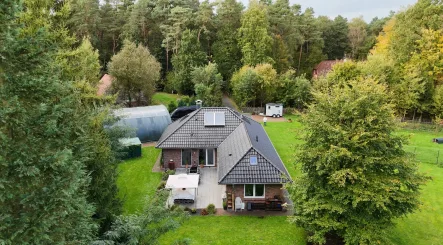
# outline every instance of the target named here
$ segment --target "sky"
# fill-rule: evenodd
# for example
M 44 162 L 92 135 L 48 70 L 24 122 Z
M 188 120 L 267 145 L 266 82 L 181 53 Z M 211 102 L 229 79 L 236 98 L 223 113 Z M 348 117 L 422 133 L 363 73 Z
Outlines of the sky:
M 316 15 L 325 15 L 334 18 L 338 15 L 341 15 L 349 20 L 356 17 L 363 16 L 365 21 L 369 22 L 375 17 L 383 17 L 388 16 L 390 11 L 392 10 L 396 12 L 407 7 L 417 2 L 417 0 L 289 0 L 291 4 L 300 4 L 303 10 L 308 7 L 312 7 Z M 241 0 L 246 7 L 248 0 Z

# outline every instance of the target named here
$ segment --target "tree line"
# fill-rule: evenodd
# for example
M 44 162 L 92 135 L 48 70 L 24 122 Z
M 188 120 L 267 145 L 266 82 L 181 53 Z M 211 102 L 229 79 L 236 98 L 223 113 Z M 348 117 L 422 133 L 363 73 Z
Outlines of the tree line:
M 365 59 L 383 25 L 389 18 L 375 18 L 368 24 L 361 17 L 349 21 L 341 16 L 331 19 L 325 16 L 316 17 L 312 8 L 303 9 L 299 4 L 290 5 L 289 0 L 263 1 L 252 0 L 246 9 L 241 3 L 235 0 L 227 0 L 214 2 L 191 0 L 142 0 L 138 1 L 124 0 L 107 1 L 101 2 L 97 0 L 73 0 L 67 26 L 71 33 L 80 40 L 87 37 L 99 52 L 103 72 L 113 73 L 108 64 L 117 53 L 125 47 L 125 40 L 147 48 L 160 64 L 161 69 L 149 70 L 160 74 L 160 78 L 155 84 L 157 90 L 172 91 L 191 96 L 195 94 L 209 106 L 221 105 L 221 93 L 232 93 L 240 105 L 258 105 L 271 100 L 284 102 L 289 106 L 298 106 L 304 102 L 291 99 L 291 94 L 304 92 L 296 89 L 305 87 L 314 67 L 321 61 L 327 59 L 342 59 L 346 57 L 353 59 Z M 271 74 L 255 73 L 261 66 L 271 68 Z M 238 92 L 245 88 L 254 91 L 248 95 Z M 148 104 L 153 90 L 145 95 Z M 211 79 L 202 82 L 202 75 Z M 132 97 L 141 96 L 136 92 L 132 92 Z M 248 78 L 239 79 L 244 76 L 250 76 L 253 81 Z M 130 96 L 129 88 L 124 93 Z M 259 87 L 261 91 L 256 91 L 253 87 Z M 264 90 L 272 90 L 265 95 Z M 280 92 L 290 90 L 285 95 Z M 200 68 L 204 71 L 193 71 Z M 209 64 L 211 67 L 203 68 Z

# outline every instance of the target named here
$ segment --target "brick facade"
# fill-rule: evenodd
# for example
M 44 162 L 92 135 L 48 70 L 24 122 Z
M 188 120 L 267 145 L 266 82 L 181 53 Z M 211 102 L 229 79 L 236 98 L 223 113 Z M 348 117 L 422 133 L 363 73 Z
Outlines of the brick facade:
M 162 153 L 164 168 L 168 168 L 170 160 L 172 160 L 175 164 L 175 168 L 181 168 L 186 167 L 181 165 L 182 158 L 181 157 L 182 150 L 180 149 L 164 149 L 163 148 Z M 193 165 L 198 165 L 199 163 L 199 149 L 192 149 L 191 161 Z M 215 166 L 217 166 L 217 150 L 215 150 Z
M 242 184 L 237 184 L 237 185 L 232 186 L 233 185 L 226 185 L 226 192 L 229 193 L 234 194 L 234 199 L 235 197 L 239 197 L 241 198 L 243 202 L 251 202 L 264 201 L 269 198 L 274 198 L 274 196 L 278 196 L 282 199 L 283 198 L 282 185 L 283 184 L 266 184 L 265 187 L 265 197 L 263 198 L 244 198 L 244 185 Z

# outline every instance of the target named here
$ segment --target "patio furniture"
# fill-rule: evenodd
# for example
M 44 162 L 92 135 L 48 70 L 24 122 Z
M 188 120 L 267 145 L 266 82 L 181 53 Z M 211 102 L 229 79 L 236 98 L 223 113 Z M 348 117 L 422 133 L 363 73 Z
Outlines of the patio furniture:
M 242 205 L 244 205 L 240 197 L 236 197 L 235 200 L 235 211 L 240 210 L 242 210 L 242 206 L 244 210 L 244 206 Z

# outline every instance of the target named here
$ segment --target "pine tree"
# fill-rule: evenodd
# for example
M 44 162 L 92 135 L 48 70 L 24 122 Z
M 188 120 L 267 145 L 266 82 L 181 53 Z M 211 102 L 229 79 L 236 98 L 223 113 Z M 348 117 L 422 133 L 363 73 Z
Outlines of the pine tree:
M 48 32 L 49 22 L 45 21 L 44 3 L 26 2 L 25 12 L 21 13 L 21 26 L 16 18 L 19 6 L 8 1 L 0 4 L 1 15 L 6 21 L 1 23 L 7 28 L 2 28 L 0 34 L 1 47 L 0 56 L 0 98 L 2 102 L 0 109 L 0 167 L 0 221 L 2 225 L 0 229 L 0 236 L 6 244 L 20 244 L 87 243 L 94 237 L 96 227 L 91 218 L 94 208 L 86 200 L 86 190 L 90 180 L 87 175 L 83 159 L 78 157 L 75 146 L 85 125 L 85 115 L 79 112 L 80 106 L 76 91 L 71 82 L 60 80 L 60 70 L 55 61 L 57 46 L 54 42 L 54 33 Z M 34 14 L 39 15 L 32 24 L 26 19 Z

